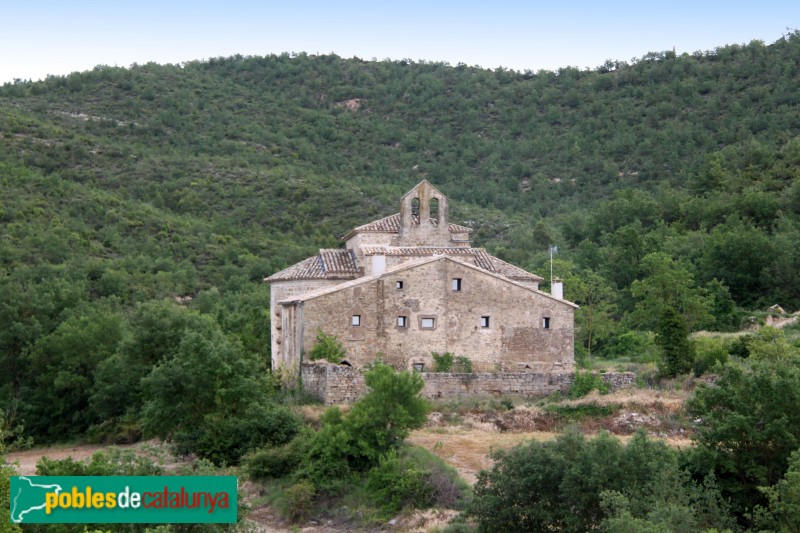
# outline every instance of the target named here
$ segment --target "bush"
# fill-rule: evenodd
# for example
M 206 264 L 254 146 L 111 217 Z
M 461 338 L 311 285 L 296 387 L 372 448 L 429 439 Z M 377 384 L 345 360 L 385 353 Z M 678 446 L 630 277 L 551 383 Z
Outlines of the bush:
M 236 465 L 247 452 L 266 445 L 279 446 L 288 442 L 295 436 L 302 426 L 302 420 L 285 406 L 268 406 L 255 404 L 250 406 L 244 414 L 238 417 L 213 413 L 208 415 L 200 427 L 192 431 L 182 431 L 177 433 L 174 438 L 176 454 L 183 455 L 194 453 L 219 465 Z
M 760 487 L 775 485 L 787 471 L 790 455 L 800 443 L 800 364 L 780 361 L 754 363 L 750 369 L 729 365 L 722 370 L 714 386 L 700 386 L 687 404 L 689 415 L 702 421 L 695 433 L 697 443 L 690 456 L 691 467 L 699 477 L 713 471 L 724 497 L 730 498 L 733 512 L 744 522 L 755 506 L 767 506 L 767 499 Z
M 699 489 L 678 466 L 677 454 L 660 441 L 648 439 L 641 431 L 626 445 L 605 433 L 589 441 L 577 431 L 569 431 L 553 441 L 531 443 L 494 455 L 496 462 L 491 470 L 480 472 L 475 488 L 475 496 L 468 507 L 468 513 L 476 518 L 482 531 L 595 531 L 610 514 L 604 503 L 604 495 L 612 491 L 625 496 L 627 513 L 634 518 L 649 518 L 650 511 L 656 507 L 667 512 L 679 506 L 683 514 L 691 518 L 692 531 L 728 525 L 728 519 L 724 511 L 720 511 L 720 499 L 713 487 Z M 682 531 L 686 530 L 669 528 L 665 531 Z
M 246 474 L 252 480 L 283 477 L 292 473 L 299 467 L 308 451 L 313 434 L 309 429 L 300 432 L 289 442 L 279 446 L 274 446 L 258 449 L 245 456 L 242 462 Z
M 718 363 L 724 366 L 728 360 L 729 352 L 727 343 L 723 339 L 704 337 L 699 337 L 693 340 L 695 347 L 695 360 L 693 366 L 693 373 L 697 378 L 715 367 Z
M 4 532 L 15 533 L 21 531 L 19 527 L 10 523 L 10 476 L 15 474 L 12 468 L 5 465 L 5 459 L 4 436 L 0 427 L 0 527 Z
M 401 445 L 410 430 L 421 426 L 426 420 L 427 402 L 418 396 L 424 384 L 420 374 L 412 372 L 395 372 L 392 368 L 382 364 L 377 364 L 365 373 L 365 382 L 371 391 L 355 404 L 345 416 L 338 408 L 330 408 L 322 418 L 322 428 L 313 438 L 301 475 L 308 476 L 319 490 L 335 491 L 352 472 L 365 471 L 377 465 L 382 456 Z
M 383 517 L 392 516 L 404 508 L 429 508 L 433 502 L 433 489 L 427 480 L 428 472 L 415 466 L 411 462 L 401 458 L 395 449 L 381 459 L 378 465 L 368 472 L 367 489 L 374 502 L 380 507 Z
M 569 398 L 575 399 L 588 395 L 592 390 L 596 390 L 602 394 L 607 394 L 610 389 L 609 385 L 603 381 L 599 375 L 589 372 L 576 372 L 572 383 L 569 389 L 568 394 Z
M 346 353 L 340 341 L 335 336 L 326 334 L 321 330 L 319 330 L 313 346 L 309 354 L 310 360 L 325 360 L 335 364 L 339 364 L 346 357 Z
M 286 506 L 286 510 L 289 519 L 295 522 L 302 520 L 306 520 L 311 514 L 313 510 L 313 502 L 315 494 L 314 486 L 309 481 L 305 480 L 297 483 L 285 490 Z
M 451 353 L 447 352 L 440 354 L 436 352 L 432 352 L 434 363 L 433 371 L 445 373 L 449 372 L 460 373 L 473 373 L 472 361 L 468 358 L 463 356 L 455 356 Z
M 136 454 L 133 450 L 127 450 L 111 447 L 103 451 L 93 454 L 89 460 L 83 461 L 78 461 L 69 457 L 62 460 L 56 460 L 43 457 L 36 464 L 36 475 L 47 476 L 157 476 L 163 474 L 163 469 L 150 458 L 145 456 Z

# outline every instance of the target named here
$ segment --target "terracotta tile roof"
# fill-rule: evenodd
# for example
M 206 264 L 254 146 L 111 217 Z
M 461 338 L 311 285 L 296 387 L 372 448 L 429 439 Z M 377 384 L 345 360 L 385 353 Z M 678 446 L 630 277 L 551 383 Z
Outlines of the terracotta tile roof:
M 358 274 L 359 272 L 354 253 L 350 250 L 332 249 L 320 249 L 320 255 L 325 273 L 330 274 Z
M 358 232 L 399 233 L 400 225 L 400 214 L 398 213 L 355 228 L 350 234 Z M 470 233 L 474 230 L 468 227 L 456 224 L 449 223 L 449 231 L 452 233 Z M 432 223 L 436 224 L 435 219 L 431 219 Z
M 355 257 L 351 250 L 343 249 L 321 249 L 319 254 L 308 258 L 268 277 L 263 281 L 270 282 L 292 280 L 323 279 L 337 279 L 355 277 L 361 273 L 356 264 Z
M 471 248 L 439 247 L 362 247 L 361 249 L 365 255 L 411 256 L 451 255 L 465 255 L 469 256 L 474 254 L 477 249 Z
M 326 278 L 320 256 L 316 255 L 308 258 L 300 262 L 274 274 L 263 280 L 267 282 L 289 280 L 312 279 Z
M 468 248 L 420 247 L 365 247 L 361 249 L 366 256 L 376 255 L 420 257 L 438 255 L 457 256 L 467 260 L 471 257 L 473 264 L 481 269 L 499 274 L 507 278 L 519 281 L 540 281 L 544 279 L 491 255 L 482 248 Z
M 528 272 L 522 269 L 493 256 L 488 255 L 494 268 L 493 271 L 507 278 L 519 281 L 543 281 L 543 278 L 534 274 Z
M 291 304 L 296 302 L 305 301 L 321 296 L 359 285 L 408 269 L 439 260 L 447 260 L 456 262 L 471 268 L 483 270 L 479 267 L 466 262 L 459 258 L 453 258 L 441 255 L 421 258 L 408 261 L 388 269 L 382 273 L 358 278 L 338 284 L 291 297 L 279 302 L 281 304 Z M 519 284 L 519 280 L 515 278 L 511 279 L 499 273 L 492 272 L 488 274 L 505 281 L 559 303 L 575 308 L 579 308 L 579 306 L 569 301 L 555 298 L 550 294 L 534 289 L 528 286 Z M 516 268 L 501 260 L 489 256 L 496 262 Z M 522 271 L 530 277 L 537 279 L 542 279 L 529 273 Z

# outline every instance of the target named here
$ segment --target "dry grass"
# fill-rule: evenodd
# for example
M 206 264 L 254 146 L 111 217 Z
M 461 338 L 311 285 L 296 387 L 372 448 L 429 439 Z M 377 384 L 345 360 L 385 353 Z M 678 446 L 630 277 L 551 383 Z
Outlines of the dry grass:
M 442 428 L 426 428 L 414 431 L 408 438 L 409 442 L 431 451 L 446 461 L 449 465 L 453 466 L 468 483 L 474 484 L 477 478 L 477 472 L 492 466 L 493 462 L 489 456 L 492 451 L 500 449 L 508 449 L 531 440 L 549 440 L 556 437 L 557 433 L 549 432 L 507 433 L 489 432 L 484 429 L 470 428 L 459 426 L 447 426 Z
M 670 390 L 664 391 L 649 389 L 626 388 L 617 390 L 608 394 L 602 395 L 595 391 L 579 399 L 562 401 L 563 405 L 569 405 L 593 404 L 603 406 L 618 404 L 624 407 L 645 408 L 654 408 L 668 412 L 676 412 L 682 408 L 684 403 L 689 397 L 690 393 L 684 390 Z

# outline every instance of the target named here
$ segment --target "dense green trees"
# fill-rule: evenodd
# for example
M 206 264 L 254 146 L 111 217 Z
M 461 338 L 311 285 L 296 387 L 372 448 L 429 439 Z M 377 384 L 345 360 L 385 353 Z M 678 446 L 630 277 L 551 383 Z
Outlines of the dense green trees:
M 731 524 L 722 499 L 713 484 L 697 485 L 679 467 L 678 454 L 661 442 L 649 439 L 641 432 L 625 446 L 619 440 L 604 433 L 589 441 L 578 432 L 570 431 L 549 442 L 533 442 L 496 455 L 497 462 L 491 470 L 481 472 L 475 488 L 475 495 L 468 512 L 477 519 L 481 531 L 590 531 L 602 526 L 608 531 L 657 531 L 684 531 L 688 533 L 716 527 L 721 529 Z
M 0 401 L 7 430 L 21 429 L 41 440 L 80 434 L 90 428 L 107 437 L 115 427 L 136 435 L 144 402 L 142 383 L 159 364 L 166 370 L 189 331 L 226 339 L 210 343 L 256 359 L 260 371 L 268 367 L 267 289 L 261 279 L 323 247 L 335 247 L 350 228 L 396 211 L 398 197 L 424 176 L 452 198 L 452 220 L 475 227 L 474 242 L 501 257 L 540 273 L 548 271 L 547 245 L 561 246 L 555 275 L 566 278 L 567 297 L 577 300 L 578 354 L 617 355 L 619 346 L 634 347 L 629 355 L 643 355 L 667 300 L 677 308 L 689 332 L 699 328 L 736 329 L 742 309 L 779 303 L 789 310 L 800 306 L 800 186 L 800 102 L 795 93 L 800 37 L 795 32 L 768 46 L 758 42 L 694 54 L 652 53 L 630 63 L 613 62 L 595 70 L 521 73 L 421 62 L 377 62 L 300 54 L 222 58 L 179 65 L 136 65 L 128 69 L 103 67 L 84 73 L 0 86 Z

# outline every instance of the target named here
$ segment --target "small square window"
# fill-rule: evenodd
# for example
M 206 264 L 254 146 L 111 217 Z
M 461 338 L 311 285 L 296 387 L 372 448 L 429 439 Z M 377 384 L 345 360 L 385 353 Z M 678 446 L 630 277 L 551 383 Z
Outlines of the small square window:
M 422 372 L 424 371 L 425 363 L 414 363 L 413 366 L 414 370 L 418 372 Z
M 550 329 L 550 318 L 548 317 L 543 317 L 543 321 L 542 324 L 544 329 Z
M 396 280 L 396 289 L 399 290 L 403 290 L 404 288 L 404 283 L 402 280 L 398 280 L 397 282 Z
M 397 326 L 401 328 L 403 328 L 407 327 L 407 317 L 405 316 L 398 316 L 397 319 Z
M 361 315 L 352 315 L 352 326 L 360 326 L 361 324 Z
M 460 278 L 453 278 L 452 281 L 452 290 L 457 292 L 462 290 L 462 279 Z
M 490 316 L 481 316 L 481 327 L 484 328 L 489 328 L 490 326 Z
M 422 318 L 421 321 L 421 328 L 424 329 L 433 329 L 435 326 L 435 319 L 433 318 Z

